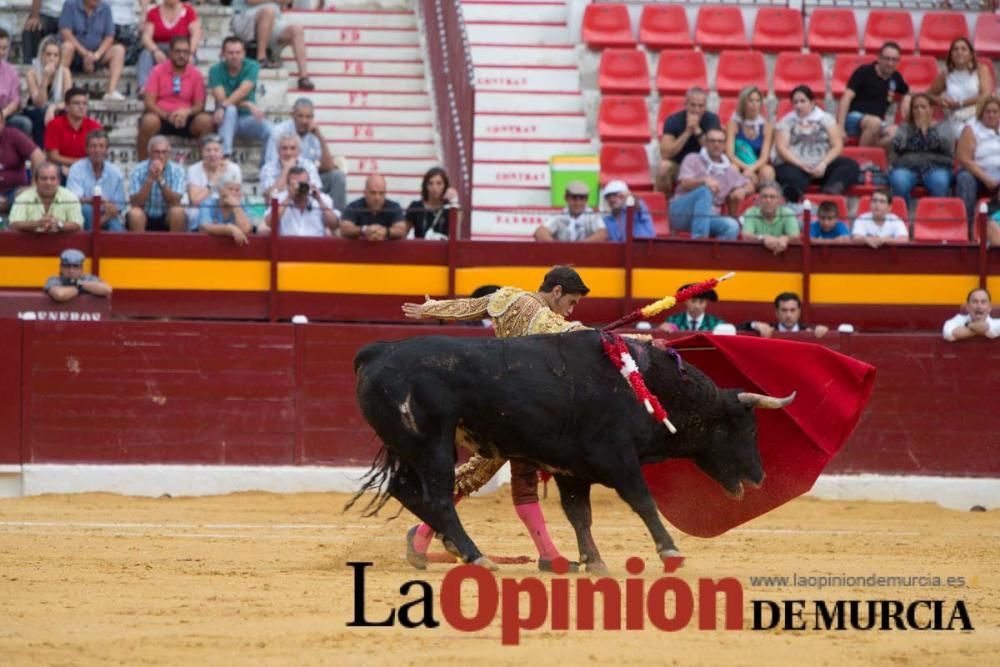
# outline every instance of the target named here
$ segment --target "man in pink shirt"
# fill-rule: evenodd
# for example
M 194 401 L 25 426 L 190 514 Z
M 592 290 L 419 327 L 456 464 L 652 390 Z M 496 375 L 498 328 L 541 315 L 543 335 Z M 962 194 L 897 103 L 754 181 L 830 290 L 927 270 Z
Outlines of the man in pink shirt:
M 191 53 L 190 40 L 187 36 L 175 36 L 170 42 L 169 59 L 155 66 L 151 72 L 144 91 L 145 112 L 140 121 L 137 149 L 139 160 L 146 160 L 148 140 L 158 134 L 198 138 L 213 131 L 213 123 L 211 115 L 205 112 L 206 88 L 204 78 L 198 69 L 190 64 Z

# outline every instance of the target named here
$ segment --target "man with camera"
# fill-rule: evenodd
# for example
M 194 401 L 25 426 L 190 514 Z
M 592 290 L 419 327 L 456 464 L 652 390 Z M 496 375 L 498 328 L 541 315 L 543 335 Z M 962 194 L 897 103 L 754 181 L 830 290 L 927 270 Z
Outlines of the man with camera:
M 339 223 L 339 212 L 335 209 L 331 198 L 319 190 L 311 181 L 309 172 L 301 166 L 294 166 L 288 169 L 287 186 L 278 196 L 280 224 L 279 233 L 284 236 L 299 236 L 320 237 L 336 234 Z
M 75 249 L 67 249 L 60 254 L 60 272 L 58 276 L 53 276 L 48 279 L 43 289 L 55 302 L 67 302 L 84 293 L 90 294 L 94 296 L 105 297 L 111 294 L 112 290 L 110 285 L 94 275 L 83 273 L 83 264 L 86 256 L 80 251 Z

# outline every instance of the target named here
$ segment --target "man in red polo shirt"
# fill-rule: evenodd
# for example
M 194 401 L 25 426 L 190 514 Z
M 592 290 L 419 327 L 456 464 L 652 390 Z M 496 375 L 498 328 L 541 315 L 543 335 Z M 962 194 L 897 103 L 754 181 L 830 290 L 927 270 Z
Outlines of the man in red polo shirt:
M 84 89 L 73 87 L 66 91 L 64 96 L 65 106 L 65 114 L 54 117 L 45 128 L 44 146 L 49 161 L 59 165 L 64 179 L 72 164 L 87 156 L 86 145 L 86 138 L 90 131 L 103 129 L 101 123 L 87 116 L 88 108 L 88 93 Z
M 206 98 L 206 89 L 204 77 L 197 68 L 190 64 L 191 52 L 190 39 L 185 36 L 176 36 L 171 39 L 168 60 L 156 65 L 150 73 L 144 91 L 145 112 L 140 121 L 137 149 L 139 160 L 146 160 L 149 139 L 158 134 L 197 138 L 214 131 L 213 117 L 204 111 Z

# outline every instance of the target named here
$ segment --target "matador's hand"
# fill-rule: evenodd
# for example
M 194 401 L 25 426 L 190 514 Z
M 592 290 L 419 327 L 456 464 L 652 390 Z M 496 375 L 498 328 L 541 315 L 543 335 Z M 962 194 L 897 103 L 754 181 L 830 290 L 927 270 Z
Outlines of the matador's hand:
M 430 299 L 429 295 L 425 295 L 425 300 L 424 304 L 406 303 L 402 304 L 402 311 L 407 318 L 420 319 L 423 317 L 422 310 L 424 306 L 436 303 L 435 300 Z

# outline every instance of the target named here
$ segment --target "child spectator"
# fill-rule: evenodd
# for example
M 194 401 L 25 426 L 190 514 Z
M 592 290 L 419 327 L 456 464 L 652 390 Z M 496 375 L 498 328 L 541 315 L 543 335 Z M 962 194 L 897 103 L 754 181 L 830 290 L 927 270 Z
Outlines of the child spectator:
M 846 222 L 839 220 L 839 212 L 836 203 L 829 201 L 820 202 L 817 212 L 817 219 L 811 222 L 810 229 L 810 238 L 815 241 L 823 241 L 850 242 L 851 238 L 850 230 Z

